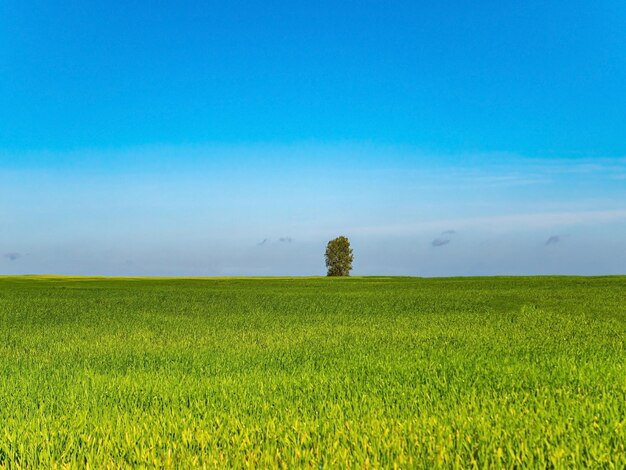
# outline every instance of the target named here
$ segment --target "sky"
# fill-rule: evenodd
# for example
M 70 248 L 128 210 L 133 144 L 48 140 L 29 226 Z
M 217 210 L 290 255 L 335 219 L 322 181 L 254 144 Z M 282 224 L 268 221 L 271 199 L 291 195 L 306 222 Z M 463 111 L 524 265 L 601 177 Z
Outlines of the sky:
M 533 274 L 626 274 L 626 3 L 617 1 L 519 2 L 481 1 L 212 2 L 4 0 L 0 5 L 0 274 L 50 273 L 92 275 L 323 275 L 325 242 L 339 235 L 349 236 L 355 253 L 354 274 L 434 276 Z

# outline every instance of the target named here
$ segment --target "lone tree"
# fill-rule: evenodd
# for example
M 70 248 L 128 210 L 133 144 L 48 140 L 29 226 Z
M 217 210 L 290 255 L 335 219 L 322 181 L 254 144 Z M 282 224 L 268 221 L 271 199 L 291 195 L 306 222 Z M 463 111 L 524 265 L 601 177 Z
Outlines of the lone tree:
M 349 276 L 352 268 L 353 256 L 353 251 L 350 246 L 350 242 L 346 236 L 340 236 L 328 242 L 325 254 L 325 260 L 328 271 L 327 276 Z

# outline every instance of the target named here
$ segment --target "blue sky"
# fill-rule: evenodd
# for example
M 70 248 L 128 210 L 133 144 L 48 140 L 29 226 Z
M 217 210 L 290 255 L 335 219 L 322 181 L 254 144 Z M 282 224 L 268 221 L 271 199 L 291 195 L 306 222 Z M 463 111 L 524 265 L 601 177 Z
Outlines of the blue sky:
M 326 240 L 342 233 L 350 237 L 356 250 L 355 274 L 465 275 L 482 274 L 605 274 L 626 272 L 626 53 L 626 5 L 622 2 L 269 2 L 68 2 L 7 0 L 0 7 L 0 273 L 209 275 L 324 274 L 323 253 Z

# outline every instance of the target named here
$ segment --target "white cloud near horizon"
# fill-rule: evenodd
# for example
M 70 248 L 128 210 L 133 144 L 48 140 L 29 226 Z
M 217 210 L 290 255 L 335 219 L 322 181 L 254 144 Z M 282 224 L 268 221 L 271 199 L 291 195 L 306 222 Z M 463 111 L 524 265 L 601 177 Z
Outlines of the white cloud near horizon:
M 616 210 L 581 211 L 537 213 L 526 213 L 467 218 L 433 220 L 424 222 L 375 226 L 355 227 L 348 230 L 352 233 L 360 235 L 382 235 L 403 236 L 436 232 L 449 226 L 453 226 L 458 229 L 479 229 L 484 232 L 491 233 L 535 229 L 550 229 L 575 225 L 600 224 L 609 222 L 626 220 L 626 209 Z
M 430 275 L 524 273 L 579 273 L 626 272 L 620 253 L 626 253 L 626 186 L 620 176 L 626 175 L 626 158 L 531 158 L 503 153 L 454 155 L 430 153 L 407 147 L 344 143 L 332 144 L 298 143 L 289 145 L 268 144 L 185 146 L 150 146 L 125 149 L 15 154 L 0 151 L 0 253 L 30 253 L 13 261 L 0 257 L 0 272 L 20 273 L 33 272 L 92 274 L 215 274 L 323 274 L 322 252 L 326 241 L 342 233 L 349 236 L 359 250 L 354 274 L 413 274 Z M 545 240 L 556 233 L 569 233 L 568 240 L 546 253 Z M 433 250 L 432 241 L 448 230 L 458 231 L 453 240 Z

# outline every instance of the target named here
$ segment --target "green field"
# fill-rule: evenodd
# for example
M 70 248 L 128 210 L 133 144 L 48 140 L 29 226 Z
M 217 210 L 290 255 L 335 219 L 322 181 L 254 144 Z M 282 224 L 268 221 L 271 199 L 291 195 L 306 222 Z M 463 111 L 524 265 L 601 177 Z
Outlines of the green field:
M 626 277 L 583 278 L 563 277 L 419 279 L 411 278 L 151 279 L 0 277 L 0 468 L 157 466 L 171 468 L 213 467 L 447 467 L 626 467 Z

